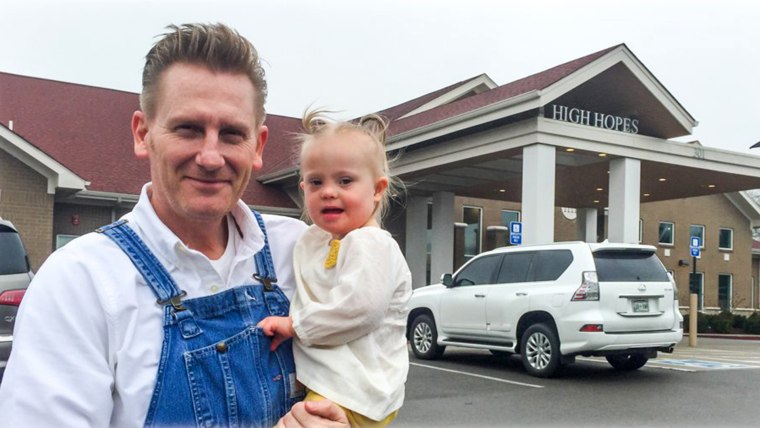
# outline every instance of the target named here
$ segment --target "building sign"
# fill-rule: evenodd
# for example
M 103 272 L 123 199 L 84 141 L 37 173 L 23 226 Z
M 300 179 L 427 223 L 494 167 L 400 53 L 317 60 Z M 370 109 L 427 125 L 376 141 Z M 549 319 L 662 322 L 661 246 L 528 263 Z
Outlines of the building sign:
M 552 106 L 551 117 L 552 119 L 611 130 L 637 134 L 639 130 L 639 120 L 591 111 L 554 104 Z

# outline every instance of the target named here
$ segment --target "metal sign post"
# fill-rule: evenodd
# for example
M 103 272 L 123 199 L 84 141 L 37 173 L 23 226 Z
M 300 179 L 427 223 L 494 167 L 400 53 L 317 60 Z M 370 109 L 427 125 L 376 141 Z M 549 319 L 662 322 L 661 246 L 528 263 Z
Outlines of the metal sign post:
M 690 284 L 689 317 L 689 347 L 697 347 L 697 333 L 698 327 L 697 323 L 698 297 L 697 268 L 697 259 L 700 255 L 701 241 L 701 237 L 692 236 L 690 239 L 690 249 L 692 257 L 692 267 L 693 267 Z

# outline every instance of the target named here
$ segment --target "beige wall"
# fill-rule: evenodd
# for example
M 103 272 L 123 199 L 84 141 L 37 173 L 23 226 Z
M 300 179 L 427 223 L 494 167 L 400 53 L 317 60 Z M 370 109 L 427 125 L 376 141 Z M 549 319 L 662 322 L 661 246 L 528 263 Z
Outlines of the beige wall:
M 35 272 L 49 254 L 52 248 L 52 231 L 54 196 L 47 194 L 47 179 L 3 150 L 0 150 L 0 194 L 0 217 L 9 220 L 16 226 L 27 249 L 32 268 Z

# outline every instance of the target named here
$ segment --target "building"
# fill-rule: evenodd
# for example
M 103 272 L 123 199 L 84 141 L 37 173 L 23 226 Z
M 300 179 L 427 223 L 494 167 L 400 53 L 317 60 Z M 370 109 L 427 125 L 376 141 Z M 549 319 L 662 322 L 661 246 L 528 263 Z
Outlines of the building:
M 482 74 L 379 112 L 391 121 L 387 146 L 390 154 L 401 154 L 393 169 L 408 185 L 404 202 L 395 206 L 386 225 L 398 239 L 411 267 L 415 288 L 454 269 L 475 253 L 507 242 L 508 220 L 521 220 L 523 244 L 568 240 L 642 242 L 657 245 L 661 257 L 680 285 L 680 301 L 687 302 L 690 259 L 688 236 L 701 232 L 703 247 L 697 270 L 704 310 L 758 308 L 757 280 L 753 278 L 751 229 L 760 225 L 760 210 L 741 191 L 760 187 L 760 158 L 671 139 L 689 135 L 697 122 L 625 45 L 617 45 L 501 86 Z M 28 245 L 35 269 L 53 249 L 122 215 L 134 205 L 141 185 L 148 179 L 147 163 L 134 159 L 128 119 L 139 103 L 137 94 L 0 73 L 0 215 L 14 221 Z M 269 114 L 270 139 L 264 158 L 265 169 L 256 174 L 243 198 L 261 211 L 295 216 L 299 214 L 298 174 L 290 132 L 299 131 L 299 119 Z

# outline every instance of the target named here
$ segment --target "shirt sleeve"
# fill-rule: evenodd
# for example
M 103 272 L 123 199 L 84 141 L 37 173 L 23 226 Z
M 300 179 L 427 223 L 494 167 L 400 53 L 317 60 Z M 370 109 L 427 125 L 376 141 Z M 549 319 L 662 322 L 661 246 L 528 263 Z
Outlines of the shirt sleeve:
M 376 329 L 383 320 L 398 285 L 395 280 L 397 269 L 394 265 L 393 253 L 399 251 L 395 241 L 381 229 L 363 228 L 348 234 L 341 242 L 336 270 L 338 268 L 337 281 L 333 284 L 310 284 L 317 287 L 330 287 L 326 298 L 317 300 L 308 297 L 309 293 L 303 293 L 299 290 L 300 307 L 291 310 L 294 329 L 299 340 L 306 346 L 334 346 L 348 343 L 363 336 Z M 324 261 L 312 261 L 319 264 Z
M 76 259 L 88 256 L 65 248 L 50 256 L 34 278 L 27 291 L 20 306 L 15 326 L 13 348 L 0 389 L 0 427 L 62 427 L 108 426 L 113 406 L 112 389 L 114 376 L 108 356 L 108 318 L 103 309 L 90 274 Z

